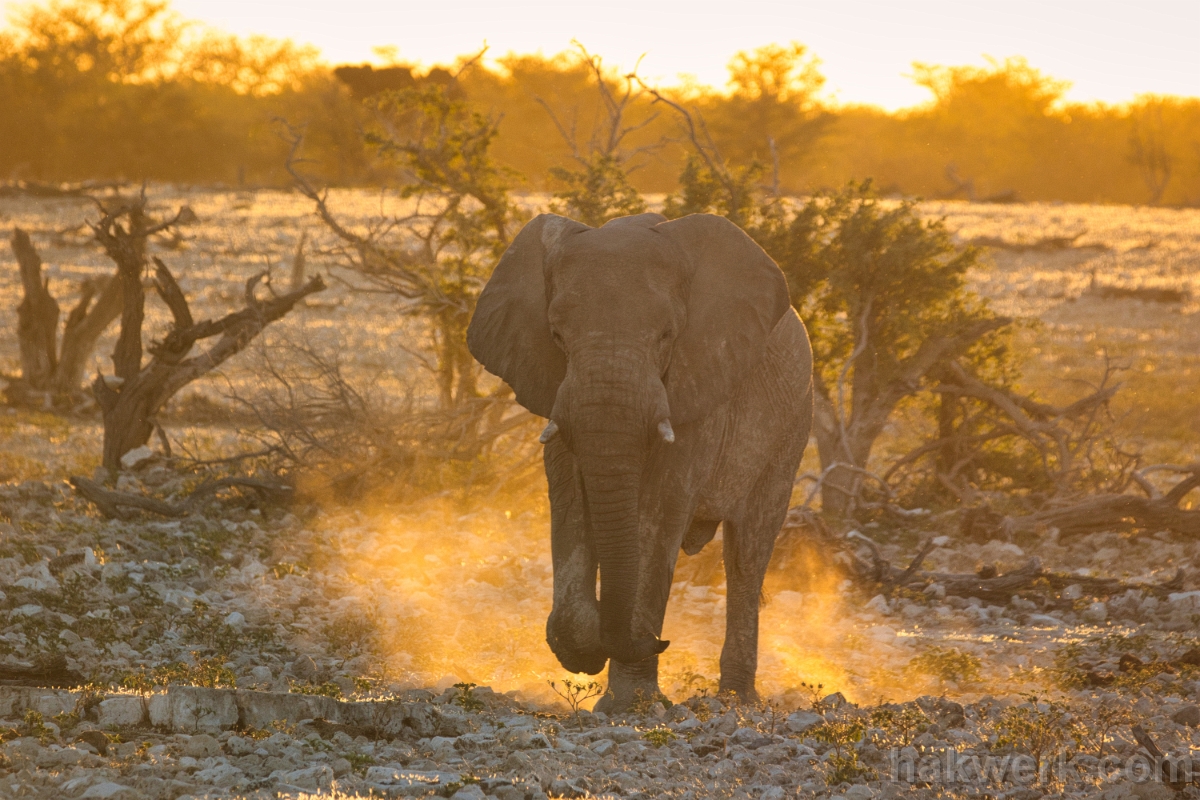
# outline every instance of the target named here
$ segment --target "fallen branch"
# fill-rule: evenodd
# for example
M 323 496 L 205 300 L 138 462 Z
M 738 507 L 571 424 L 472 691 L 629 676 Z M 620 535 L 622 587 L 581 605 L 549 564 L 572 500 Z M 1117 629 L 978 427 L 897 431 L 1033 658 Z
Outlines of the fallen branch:
M 971 246 L 1000 249 L 1017 252 L 1053 252 L 1071 249 L 1082 250 L 1110 250 L 1110 246 L 1100 243 L 1078 244 L 1079 239 L 1088 232 L 1084 230 L 1072 236 L 1043 237 L 1032 241 L 1011 241 L 998 237 L 985 236 L 973 237 L 965 243 Z
M 969 522 L 976 536 L 1012 535 L 1019 532 L 1058 529 L 1060 538 L 1109 531 L 1169 531 L 1183 536 L 1200 537 L 1200 510 L 1180 508 L 1180 504 L 1190 492 L 1200 487 L 1200 462 L 1189 465 L 1153 465 L 1132 473 L 1132 482 L 1146 493 L 1145 497 L 1129 494 L 1106 494 L 1090 496 L 1077 501 L 1049 508 L 1024 516 L 1003 516 L 983 510 L 970 515 Z M 1174 472 L 1185 476 L 1164 494 L 1149 482 L 1148 475 L 1155 472 Z
M 237 487 L 253 489 L 268 498 L 283 503 L 290 502 L 294 494 L 294 488 L 286 484 L 238 476 L 205 481 L 184 502 L 173 504 L 153 497 L 108 489 L 98 482 L 79 476 L 73 476 L 68 480 L 78 493 L 97 507 L 105 517 L 126 520 L 132 515 L 121 509 L 135 509 L 173 518 L 186 517 L 194 512 L 218 492 L 226 488 Z

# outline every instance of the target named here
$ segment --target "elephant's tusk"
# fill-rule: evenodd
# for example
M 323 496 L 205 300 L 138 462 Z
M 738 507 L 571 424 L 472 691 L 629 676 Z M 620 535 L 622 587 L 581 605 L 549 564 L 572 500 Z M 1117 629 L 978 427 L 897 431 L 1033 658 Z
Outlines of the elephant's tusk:
M 675 440 L 675 435 L 670 422 L 669 419 L 664 419 L 658 426 L 658 431 L 663 440 L 667 443 L 673 443 Z
M 545 428 L 539 437 L 539 442 L 544 444 L 548 442 L 558 433 L 559 429 L 557 424 L 554 420 L 550 420 Z

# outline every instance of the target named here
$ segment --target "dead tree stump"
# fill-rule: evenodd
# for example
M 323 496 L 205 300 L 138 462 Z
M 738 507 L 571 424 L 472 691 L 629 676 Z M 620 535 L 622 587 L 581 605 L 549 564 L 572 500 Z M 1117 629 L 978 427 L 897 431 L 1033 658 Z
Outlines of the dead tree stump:
M 9 404 L 45 407 L 73 405 L 83 394 L 83 379 L 88 361 L 100 336 L 108 325 L 120 314 L 122 305 L 121 287 L 113 278 L 90 279 L 81 283 L 81 298 L 67 315 L 60 346 L 57 331 L 61 308 L 49 291 L 48 280 L 42 273 L 42 261 L 26 231 L 15 228 L 10 243 L 19 265 L 24 297 L 18 308 L 17 333 L 20 353 L 21 375 L 10 381 L 5 393 Z
M 320 276 L 314 277 L 298 289 L 260 301 L 254 291 L 267 275 L 263 272 L 246 281 L 245 308 L 217 320 L 194 321 L 185 296 L 167 266 L 156 257 L 152 286 L 173 315 L 173 326 L 162 341 L 149 344 L 150 360 L 143 365 L 142 329 L 145 297 L 141 277 L 148 268 L 144 242 L 148 237 L 177 224 L 184 210 L 168 221 L 154 224 L 145 213 L 145 195 L 129 204 L 105 210 L 103 218 L 92 227 L 98 241 L 116 264 L 124 298 L 120 334 L 113 353 L 114 376 L 98 375 L 91 386 L 103 415 L 104 439 L 102 465 L 112 473 L 120 469 L 122 455 L 147 443 L 157 424 L 154 418 L 170 398 L 186 385 L 205 374 L 239 352 L 270 323 L 284 317 L 302 298 L 326 288 Z M 197 341 L 220 336 L 204 353 L 188 357 Z

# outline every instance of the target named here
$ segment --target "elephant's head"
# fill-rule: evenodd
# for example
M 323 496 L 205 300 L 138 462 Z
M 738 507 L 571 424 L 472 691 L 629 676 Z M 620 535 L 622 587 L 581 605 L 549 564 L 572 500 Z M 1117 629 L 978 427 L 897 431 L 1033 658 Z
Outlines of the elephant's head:
M 550 418 L 542 441 L 558 435 L 574 457 L 580 473 L 587 533 L 600 563 L 599 653 L 586 657 L 556 652 L 562 662 L 603 664 L 603 656 L 631 664 L 661 652 L 667 645 L 654 636 L 634 638 L 631 623 L 639 569 L 639 486 L 647 456 L 653 447 L 671 447 L 676 435 L 688 436 L 690 426 L 729 399 L 739 383 L 762 357 L 768 336 L 789 305 L 786 281 L 777 266 L 742 230 L 721 216 L 695 215 L 672 221 L 654 213 L 621 218 L 596 229 L 557 215 L 543 214 L 531 221 L 513 241 L 481 295 L 468 332 L 469 349 L 482 364 L 513 387 L 517 400 L 533 413 Z

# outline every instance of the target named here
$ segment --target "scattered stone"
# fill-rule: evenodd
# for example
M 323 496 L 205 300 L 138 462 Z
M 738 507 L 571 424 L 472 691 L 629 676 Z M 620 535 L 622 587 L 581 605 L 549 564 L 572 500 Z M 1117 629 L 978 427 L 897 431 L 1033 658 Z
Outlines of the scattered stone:
M 1180 709 L 1172 715 L 1171 719 L 1178 724 L 1185 725 L 1189 727 L 1200 727 L 1200 706 L 1189 704 Z
M 134 470 L 143 464 L 151 460 L 156 456 L 154 452 L 148 445 L 144 445 L 127 452 L 120 460 L 122 468 L 128 470 Z
M 131 787 L 109 781 L 104 781 L 90 786 L 80 797 L 84 800 L 123 800 L 136 797 L 136 793 Z
M 102 731 L 96 730 L 89 730 L 80 733 L 76 738 L 76 741 L 85 742 L 94 748 L 101 757 L 107 755 L 109 744 L 108 738 Z
M 786 722 L 788 728 L 792 733 L 803 734 L 825 723 L 824 717 L 816 713 L 803 711 L 797 711 L 788 716 Z
M 197 759 L 203 759 L 218 754 L 221 750 L 221 746 L 217 739 L 210 735 L 204 734 L 192 735 L 185 744 L 183 750 L 183 754 Z

